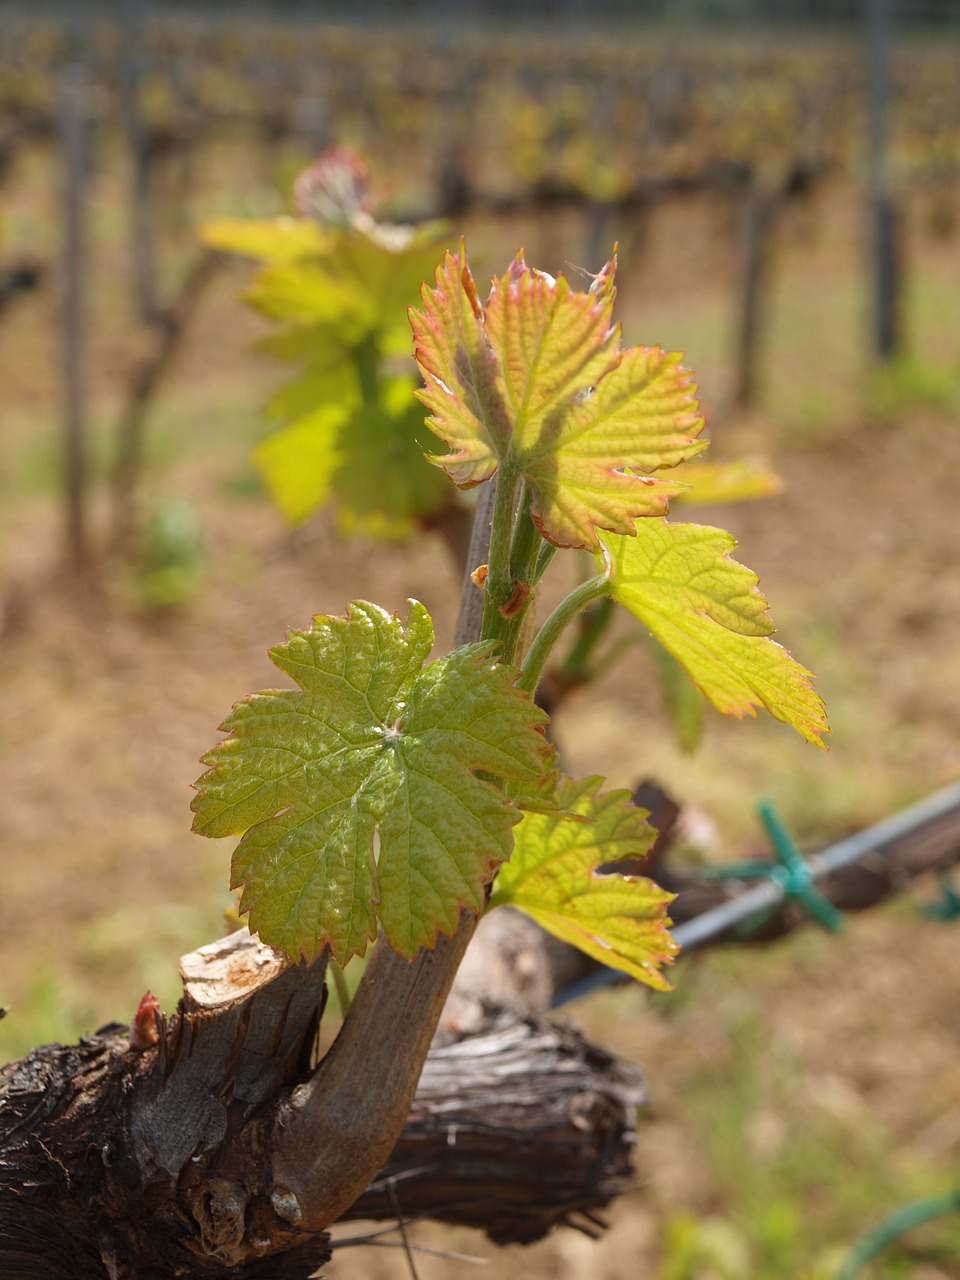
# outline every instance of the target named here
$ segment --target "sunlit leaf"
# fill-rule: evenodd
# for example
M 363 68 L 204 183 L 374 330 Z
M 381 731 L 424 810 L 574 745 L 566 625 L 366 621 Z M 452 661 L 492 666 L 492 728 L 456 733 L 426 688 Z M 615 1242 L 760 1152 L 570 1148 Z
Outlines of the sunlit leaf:
M 317 222 L 303 218 L 282 217 L 273 219 L 247 219 L 225 218 L 208 221 L 201 229 L 201 240 L 210 247 L 265 261 L 290 261 L 319 254 L 330 249 L 331 237 Z
M 335 323 L 324 323 L 281 329 L 258 338 L 253 345 L 256 350 L 277 360 L 287 362 L 322 359 L 327 350 L 331 348 L 339 354 L 345 345 Z
M 689 488 L 676 495 L 676 501 L 689 505 L 700 504 L 716 504 L 740 502 L 776 495 L 782 491 L 782 480 L 761 460 L 750 457 L 728 462 L 703 462 L 699 460 L 684 471 L 684 478 Z
M 428 424 L 451 451 L 433 458 L 462 488 L 485 480 L 500 466 L 524 478 L 532 494 L 532 515 L 546 537 L 558 545 L 598 547 L 598 528 L 632 535 L 634 517 L 661 514 L 682 483 L 657 479 L 648 473 L 676 465 L 702 450 L 695 383 L 678 356 L 654 347 L 621 348 L 619 329 L 612 324 L 616 264 L 612 258 L 587 291 L 574 291 L 566 280 L 529 269 L 520 253 L 503 278 L 495 279 L 484 309 L 462 247 L 457 255 L 448 253 L 436 274 L 435 287 L 422 290 L 423 310 L 411 312 L 417 358 L 426 382 L 420 396 L 432 415 Z
M 232 885 L 244 887 L 240 911 L 249 911 L 251 928 L 289 957 L 315 958 L 326 945 L 340 964 L 365 950 L 379 923 L 392 947 L 408 956 L 456 929 L 462 909 L 481 910 L 486 882 L 511 849 L 519 811 L 492 782 L 477 775 L 534 780 L 543 773 L 546 745 L 539 729 L 546 717 L 513 686 L 515 671 L 495 661 L 490 644 L 468 645 L 424 666 L 433 642 L 432 622 L 423 606 L 412 601 L 407 625 L 374 605 L 356 601 L 344 617 L 316 617 L 310 630 L 291 633 L 269 656 L 300 688 L 257 693 L 238 703 L 222 727 L 230 735 L 203 758 L 210 767 L 197 783 L 194 830 L 209 836 L 242 835 L 233 860 Z
M 433 430 L 454 452 L 430 457 L 462 488 L 485 482 L 496 470 L 498 461 L 508 450 L 512 427 L 498 385 L 497 361 L 484 332 L 482 309 L 462 245 L 459 255 L 446 253 L 435 274 L 435 288 L 422 288 L 423 313 L 410 309 L 410 319 L 414 334 L 416 358 L 427 383 L 419 396 L 434 417 L 427 420 Z
M 298 196 L 316 213 L 317 202 L 339 214 L 324 226 L 313 216 L 259 221 L 228 219 L 209 224 L 204 233 L 209 244 L 260 258 L 265 264 L 245 293 L 246 301 L 283 327 L 259 341 L 258 349 L 276 358 L 303 363 L 300 371 L 273 395 L 266 410 L 280 428 L 256 449 L 256 460 L 272 499 L 288 519 L 296 524 L 333 501 L 341 527 L 382 537 L 402 537 L 451 501 L 449 488 L 423 455 L 438 443 L 425 426 L 411 378 L 394 376 L 392 358 L 409 355 L 410 337 L 405 312 L 436 263 L 441 225 L 395 226 L 375 222 L 365 206 L 366 165 L 354 152 L 334 149 L 303 174 Z
M 334 325 L 343 329 L 341 340 L 351 341 L 366 329 L 366 311 L 369 303 L 358 282 L 331 272 L 325 264 L 312 261 L 282 261 L 270 264 L 260 271 L 244 295 L 247 301 L 266 316 L 299 326 Z
M 675 728 L 680 747 L 685 752 L 693 752 L 700 743 L 704 729 L 706 704 L 703 696 L 674 657 L 658 642 L 651 636 L 647 638 L 658 670 L 661 690 L 666 711 Z
M 304 417 L 271 434 L 255 448 L 254 459 L 272 498 L 284 516 L 293 524 L 301 523 L 328 500 L 333 481 L 342 461 L 341 439 L 350 417 L 349 409 L 336 404 L 326 404 Z
M 823 747 L 822 734 L 828 730 L 823 704 L 809 682 L 810 673 L 769 637 L 772 629 L 755 575 L 730 557 L 736 541 L 724 531 L 705 526 L 638 520 L 635 538 L 601 534 L 611 594 L 640 619 L 720 711 L 740 718 L 764 706 L 772 715 L 796 728 L 808 741 Z
M 603 779 L 591 778 L 582 781 L 562 780 L 555 796 L 562 811 L 550 813 L 526 812 L 515 833 L 514 853 L 498 874 L 490 907 L 510 904 L 525 912 L 550 933 L 604 963 L 658 989 L 668 988 L 660 967 L 671 960 L 678 949 L 668 931 L 667 905 L 672 896 L 647 879 L 597 869 L 626 858 L 643 857 L 657 834 L 647 823 L 646 813 L 631 803 L 628 791 L 598 792 Z
M 372 225 L 371 234 L 355 234 L 344 237 L 337 250 L 337 261 L 344 274 L 358 282 L 365 295 L 377 309 L 379 325 L 396 325 L 405 333 L 405 352 L 409 353 L 409 329 L 405 323 L 406 309 L 419 298 L 422 282 L 433 275 L 440 250 L 440 237 L 444 228 L 434 222 L 420 227 L 383 228 L 384 235 L 374 235 L 378 224 Z M 394 233 L 392 242 L 389 232 Z
M 360 406 L 353 411 L 340 439 L 340 459 L 334 480 L 341 515 L 352 521 L 409 530 L 415 521 L 436 511 L 449 501 L 449 483 L 424 459 L 424 450 L 433 440 L 423 421 L 423 412 L 414 395 L 412 381 L 407 378 L 385 379 L 381 386 L 379 406 Z
M 360 404 L 361 393 L 356 372 L 343 349 L 336 345 L 321 348 L 324 357 L 312 359 L 297 376 L 285 383 L 271 398 L 265 408 L 270 417 L 287 422 L 310 415 L 321 406 L 337 406 L 344 409 Z

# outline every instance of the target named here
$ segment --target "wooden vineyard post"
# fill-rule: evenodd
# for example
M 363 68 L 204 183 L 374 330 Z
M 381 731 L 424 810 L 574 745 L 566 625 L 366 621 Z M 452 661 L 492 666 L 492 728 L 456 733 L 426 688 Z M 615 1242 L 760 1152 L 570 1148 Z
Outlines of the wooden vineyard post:
M 88 469 L 85 409 L 85 239 L 84 234 L 85 194 L 88 171 L 89 132 L 87 75 L 83 64 L 76 60 L 64 71 L 59 100 L 59 127 L 64 160 L 63 327 L 63 473 L 65 512 L 65 546 L 67 567 L 74 573 L 85 574 L 90 566 L 88 515 Z
M 757 392 L 757 373 L 764 308 L 767 293 L 770 243 L 780 199 L 780 192 L 769 188 L 754 176 L 747 199 L 743 235 L 743 257 L 735 364 L 734 404 L 739 408 L 747 408 L 755 404 Z
M 901 346 L 901 276 L 899 258 L 899 222 L 897 209 L 891 193 L 887 163 L 888 123 L 891 88 L 891 59 L 893 39 L 892 0 L 867 0 L 869 83 L 867 175 L 870 232 L 869 237 L 872 288 L 871 309 L 871 351 L 874 358 L 881 361 L 889 360 Z
M 147 323 L 155 323 L 160 318 L 157 298 L 155 253 L 151 201 L 151 166 L 150 139 L 141 113 L 140 84 L 142 75 L 144 35 L 147 17 L 147 0 L 123 0 L 122 10 L 125 126 L 131 165 L 130 205 L 131 239 L 135 305 L 140 319 Z

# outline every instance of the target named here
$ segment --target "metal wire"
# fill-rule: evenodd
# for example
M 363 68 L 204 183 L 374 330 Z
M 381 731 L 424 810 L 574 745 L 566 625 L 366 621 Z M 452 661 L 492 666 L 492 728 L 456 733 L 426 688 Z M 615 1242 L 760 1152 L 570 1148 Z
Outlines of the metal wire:
M 830 846 L 805 860 L 812 882 L 881 850 L 914 831 L 960 808 L 960 782 L 948 786 L 906 809 Z M 756 915 L 765 913 L 781 905 L 788 895 L 786 886 L 779 879 L 767 879 L 742 891 L 729 901 L 675 927 L 671 932 L 684 953 L 703 944 Z M 624 981 L 624 975 L 618 971 L 604 969 L 557 991 L 552 1004 L 556 1007 L 598 988 Z

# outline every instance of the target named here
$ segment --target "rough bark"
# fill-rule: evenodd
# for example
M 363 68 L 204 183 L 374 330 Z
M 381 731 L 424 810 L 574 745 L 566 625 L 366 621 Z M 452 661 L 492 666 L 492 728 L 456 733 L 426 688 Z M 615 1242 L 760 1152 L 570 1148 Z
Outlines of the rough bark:
M 134 1049 L 129 1028 L 112 1024 L 74 1047 L 46 1046 L 0 1071 L 0 1273 L 29 1280 L 188 1277 L 307 1277 L 329 1252 L 326 1233 L 301 1211 L 300 1196 L 311 1197 L 311 1162 L 297 1169 L 291 1155 L 310 1128 L 298 1111 L 298 1095 L 323 1073 L 311 1070 L 311 1052 L 324 1001 L 324 966 L 287 966 L 270 950 L 242 931 L 183 959 L 184 999 L 171 1021 L 157 1020 L 157 1044 Z M 394 1217 L 398 1201 L 404 1212 L 485 1227 L 496 1241 L 533 1239 L 577 1214 L 590 1215 L 619 1191 L 628 1177 L 634 1105 L 644 1097 L 640 1074 L 587 1044 L 571 1030 L 509 1016 L 483 1034 L 437 1048 L 428 1063 L 401 1141 L 359 1204 L 342 1207 L 348 1217 Z M 364 1124 L 343 1099 L 347 1148 Z M 284 1146 L 283 1134 L 300 1128 L 296 1147 Z M 380 1037 L 388 1053 L 393 1037 L 381 1023 Z M 354 1075 L 363 1076 L 363 1057 L 354 1060 Z
M 112 1025 L 74 1047 L 46 1046 L 0 1072 L 0 1269 L 12 1276 L 120 1277 L 258 1275 L 256 1263 L 271 1243 L 312 1247 L 312 1266 L 323 1260 L 312 1240 L 298 1239 L 273 1206 L 263 1120 L 279 1097 L 309 1075 L 310 1055 L 324 999 L 323 965 L 285 967 L 273 952 L 239 934 L 184 958 L 184 1001 L 168 1025 L 159 1018 L 154 1047 L 131 1049 L 129 1030 Z M 279 1269 L 278 1275 L 307 1274 Z
M 641 1073 L 585 1041 L 574 1029 L 531 1017 L 519 1021 L 507 1013 L 491 1029 L 430 1050 L 410 1116 L 385 1171 L 343 1216 L 349 1219 L 393 1219 L 399 1206 L 406 1217 L 424 1216 L 481 1229 L 496 1243 L 531 1242 L 559 1223 L 590 1229 L 594 1214 L 633 1181 L 629 1155 L 634 1136 L 630 1117 L 635 1106 L 647 1100 Z
M 441 1014 L 455 951 L 465 946 L 465 934 L 411 964 L 383 947 L 375 953 L 352 1032 L 315 1068 L 314 1042 L 325 999 L 323 965 L 290 966 L 242 931 L 183 959 L 184 998 L 175 1016 L 140 1029 L 141 1049 L 132 1048 L 130 1029 L 113 1024 L 74 1047 L 46 1046 L 0 1071 L 0 1273 L 25 1280 L 199 1278 L 306 1277 L 322 1264 L 329 1248 L 324 1228 L 337 1219 L 425 1216 L 482 1227 L 498 1242 L 534 1239 L 559 1222 L 586 1223 L 628 1180 L 635 1104 L 643 1098 L 642 1078 L 566 1028 L 547 1025 L 539 1016 L 563 987 L 582 975 L 582 962 L 509 908 L 484 917 Z M 871 850 L 859 863 L 819 883 L 833 901 L 847 908 L 866 907 L 925 871 L 948 866 L 960 856 L 960 814 L 951 811 Z M 677 919 L 725 900 L 743 881 L 691 882 L 674 877 Z M 664 831 L 651 862 L 659 880 L 672 881 L 666 864 L 672 802 L 648 788 L 637 797 L 656 809 Z M 402 1065 L 424 1049 L 425 1026 L 440 1022 L 414 1099 Z M 416 999 L 416 1026 L 393 1001 L 399 983 Z M 789 907 L 766 923 L 768 936 L 800 922 Z M 373 1120 L 367 1104 L 373 1084 L 385 1094 Z M 407 1123 L 394 1147 L 393 1118 L 402 1106 Z
M 325 1228 L 344 1214 L 387 1164 L 413 1105 L 415 1089 L 455 974 L 478 922 L 465 912 L 457 933 L 409 961 L 382 944 L 375 949 L 341 1032 L 317 1066 L 310 1059 L 325 997 L 323 964 L 290 966 L 242 932 L 183 960 L 184 998 L 170 1023 L 140 1010 L 132 1032 L 112 1026 L 72 1048 L 46 1047 L 0 1073 L 0 1273 L 32 1278 L 213 1277 L 308 1276 L 328 1252 Z M 491 1219 L 499 1238 L 530 1239 L 577 1208 L 588 1213 L 612 1195 L 625 1173 L 638 1081 L 599 1052 L 534 1026 L 524 1035 L 514 1026 L 511 1055 L 502 1039 L 483 1052 L 475 1085 L 455 1106 L 449 1064 L 433 1107 L 445 1116 L 440 1142 L 429 1102 L 422 1105 L 413 1150 L 384 1184 L 394 1190 L 399 1177 L 427 1212 L 440 1191 L 437 1215 L 475 1222 L 496 1198 L 501 1208 Z M 481 597 L 467 579 L 456 643 L 476 638 Z M 482 562 L 492 483 L 479 507 L 469 566 Z M 549 1101 L 536 1082 L 544 1075 L 559 1085 Z M 522 1207 L 515 1216 L 501 1194 L 508 1185 Z M 543 1151 L 550 1151 L 550 1174 L 542 1170 Z M 455 1033 L 452 1015 L 444 1025 L 447 1038 Z M 374 1185 L 370 1210 L 379 1205 Z

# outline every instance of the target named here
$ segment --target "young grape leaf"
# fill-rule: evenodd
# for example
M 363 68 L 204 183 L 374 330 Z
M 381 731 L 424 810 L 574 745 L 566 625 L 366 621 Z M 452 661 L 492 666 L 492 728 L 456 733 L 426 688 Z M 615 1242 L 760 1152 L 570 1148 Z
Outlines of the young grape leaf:
M 661 693 L 666 711 L 676 731 L 679 745 L 683 752 L 692 753 L 699 745 L 704 731 L 706 703 L 698 688 L 694 685 L 678 662 L 652 635 L 647 635 L 648 644 L 658 671 Z
M 286 216 L 273 219 L 251 219 L 223 218 L 209 221 L 201 228 L 201 239 L 208 247 L 266 261 L 290 261 L 330 251 L 331 235 L 315 221 Z
M 407 625 L 371 603 L 354 602 L 343 617 L 317 616 L 308 631 L 296 631 L 269 653 L 273 662 L 300 685 L 298 690 L 268 690 L 241 700 L 221 727 L 230 734 L 203 758 L 209 768 L 197 783 L 194 830 L 209 836 L 242 835 L 233 858 L 232 887 L 244 887 L 240 910 L 249 911 L 251 928 L 290 958 L 314 959 L 326 945 L 340 964 L 364 951 L 379 922 L 391 946 L 408 957 L 456 929 L 462 908 L 482 910 L 485 886 L 497 864 L 509 855 L 519 811 L 502 791 L 477 773 L 534 781 L 542 775 L 547 748 L 540 731 L 547 717 L 514 687 L 515 671 L 495 661 L 490 643 L 466 646 L 424 666 L 434 638 L 427 609 L 412 601 Z
M 530 269 L 519 253 L 503 278 L 495 278 L 484 310 L 461 243 L 458 255 L 448 253 L 436 273 L 436 287 L 422 290 L 423 311 L 410 311 L 416 356 L 426 383 L 419 396 L 432 415 L 427 423 L 451 451 L 431 458 L 462 488 L 487 480 L 499 466 L 525 479 L 532 496 L 531 513 L 545 537 L 557 545 L 598 547 L 598 528 L 632 536 L 635 517 L 662 514 L 670 497 L 684 488 L 683 484 L 656 479 L 646 473 L 678 464 L 702 450 L 695 385 L 679 354 L 642 346 L 621 350 L 619 327 L 612 325 L 616 263 L 612 258 L 587 291 L 574 291 L 566 280 Z
M 509 448 L 511 426 L 498 384 L 497 360 L 484 333 L 482 308 L 462 244 L 459 256 L 447 252 L 436 272 L 436 289 L 422 286 L 423 314 L 412 308 L 408 312 L 415 339 L 415 357 L 425 378 L 425 388 L 417 394 L 434 416 L 427 423 L 455 452 L 429 459 L 444 468 L 458 486 L 466 489 L 490 479 Z
M 355 341 L 368 327 L 366 313 L 368 302 L 359 283 L 330 269 L 327 263 L 311 259 L 274 262 L 264 267 L 243 295 L 253 307 L 272 319 L 288 322 L 299 327 L 326 325 L 339 331 L 340 341 Z
M 664 520 L 638 521 L 634 539 L 602 533 L 601 540 L 611 594 L 641 620 L 721 713 L 743 717 L 762 705 L 776 718 L 793 726 L 808 741 L 823 748 L 822 734 L 829 731 L 822 701 L 809 684 L 810 673 L 769 637 L 773 627 L 766 615 L 767 603 L 757 587 L 757 576 L 730 557 L 736 540 L 723 530 L 692 524 L 672 524 Z
M 408 536 L 418 520 L 430 515 L 449 503 L 450 487 L 444 476 L 424 462 L 424 445 L 430 434 L 424 425 L 422 409 L 416 400 L 409 377 L 383 378 L 380 389 L 380 406 L 362 406 L 355 410 L 339 441 L 340 458 L 333 484 L 338 497 L 340 519 L 350 528 L 377 531 L 380 536 Z
M 560 811 L 548 813 L 527 812 L 516 829 L 513 855 L 499 870 L 489 907 L 510 904 L 525 912 L 549 932 L 602 962 L 660 990 L 669 988 L 660 967 L 671 960 L 678 950 L 668 931 L 667 904 L 673 896 L 644 878 L 597 870 L 625 858 L 644 856 L 657 834 L 646 822 L 646 812 L 631 804 L 628 791 L 597 792 L 603 780 L 595 777 L 580 781 L 561 779 L 556 796 Z
M 782 491 L 782 481 L 761 459 L 747 457 L 728 462 L 703 462 L 699 460 L 683 472 L 689 488 L 676 496 L 676 500 L 688 505 L 737 503 L 775 495 Z
M 382 379 L 378 405 L 364 405 L 354 378 L 354 386 L 346 382 L 338 403 L 319 401 L 320 407 L 267 436 L 255 449 L 254 458 L 274 502 L 291 523 L 296 524 L 308 518 L 335 493 L 341 525 L 355 531 L 364 529 L 382 538 L 407 536 L 418 520 L 442 508 L 449 498 L 449 487 L 443 476 L 423 461 L 423 438 L 429 435 L 409 377 Z M 277 407 L 297 405 L 301 391 L 291 382 L 274 400 Z
M 441 225 L 399 226 L 375 222 L 370 213 L 375 201 L 365 161 L 348 148 L 333 148 L 302 173 L 295 186 L 298 204 L 307 216 L 259 221 L 224 219 L 205 227 L 206 243 L 261 259 L 263 266 L 244 295 L 249 303 L 283 327 L 259 341 L 259 348 L 279 359 L 301 362 L 302 369 L 273 395 L 266 409 L 278 429 L 256 449 L 256 460 L 272 498 L 289 521 L 301 522 L 327 502 L 335 502 L 341 528 L 382 537 L 406 536 L 423 520 L 452 504 L 449 484 L 424 458 L 424 446 L 436 447 L 413 395 L 413 378 L 388 374 L 390 357 L 409 354 L 410 335 L 404 312 L 437 262 Z
M 404 323 L 407 307 L 419 297 L 422 281 L 430 276 L 435 269 L 444 229 L 441 223 L 429 222 L 414 226 L 388 226 L 372 224 L 367 234 L 357 233 L 343 238 L 336 250 L 337 265 L 344 275 L 357 282 L 367 300 L 377 327 L 396 327 L 403 336 L 402 354 L 409 356 L 409 329 Z
M 350 409 L 337 404 L 322 404 L 311 413 L 268 436 L 254 450 L 254 459 L 273 500 L 290 524 L 298 524 L 315 512 L 327 499 L 342 459 L 341 442 L 350 419 Z
M 311 358 L 300 372 L 280 387 L 270 398 L 265 407 L 266 415 L 280 422 L 288 423 L 313 413 L 319 406 L 345 408 L 353 408 L 361 403 L 362 396 L 356 371 L 347 356 L 346 350 L 333 344 L 319 347 L 324 356 Z

